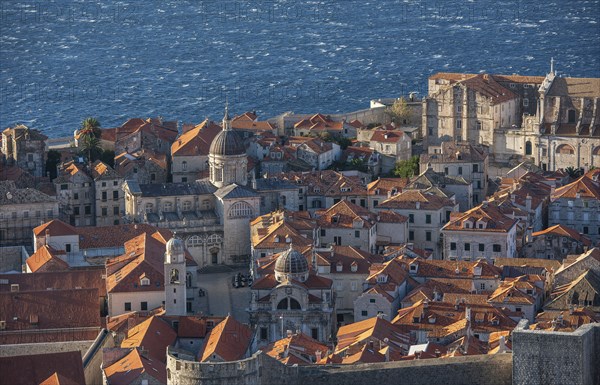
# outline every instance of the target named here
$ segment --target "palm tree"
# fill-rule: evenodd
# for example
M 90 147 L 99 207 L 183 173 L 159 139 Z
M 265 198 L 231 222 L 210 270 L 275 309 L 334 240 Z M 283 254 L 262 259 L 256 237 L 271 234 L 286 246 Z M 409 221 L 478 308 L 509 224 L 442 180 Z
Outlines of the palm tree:
M 97 119 L 92 117 L 88 117 L 82 122 L 81 127 L 79 131 L 80 137 L 80 144 L 81 152 L 87 155 L 89 162 L 92 162 L 93 158 L 97 158 L 103 150 L 100 147 L 100 140 L 101 132 L 100 123 Z
M 565 171 L 569 176 L 572 179 L 576 179 L 580 177 L 583 173 L 581 168 L 575 168 L 571 166 L 565 169 Z

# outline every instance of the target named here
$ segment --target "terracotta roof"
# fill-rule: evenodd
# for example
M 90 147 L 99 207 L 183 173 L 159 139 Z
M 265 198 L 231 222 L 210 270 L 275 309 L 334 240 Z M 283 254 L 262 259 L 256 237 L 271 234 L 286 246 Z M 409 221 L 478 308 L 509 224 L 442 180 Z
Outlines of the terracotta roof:
M 367 190 L 369 195 L 386 195 L 390 192 L 395 191 L 398 193 L 401 192 L 404 187 L 409 184 L 410 180 L 409 178 L 379 178 L 372 182 L 367 185 Z
M 555 276 L 560 274 L 564 271 L 586 259 L 591 258 L 595 259 L 600 262 L 600 248 L 593 248 L 580 255 L 573 256 L 569 256 L 565 259 L 563 261 L 562 265 L 555 270 Z
M 132 118 L 127 121 L 121 126 L 116 129 L 116 140 L 117 142 L 126 138 L 134 134 L 141 133 L 150 134 L 172 144 L 178 134 L 176 121 L 164 121 L 160 118 L 149 118 L 145 119 L 137 118 Z
M 234 117 L 231 122 L 231 128 L 235 130 L 244 130 L 257 132 L 268 131 L 272 132 L 277 129 L 273 124 L 267 121 L 257 121 L 257 117 L 255 113 L 247 112 L 242 115 Z
M 45 236 L 47 229 L 51 236 L 57 236 L 74 235 L 78 234 L 77 229 L 69 224 L 66 223 L 58 219 L 54 219 L 39 226 L 33 229 L 34 235 L 39 236 Z
M 70 266 L 68 264 L 57 256 L 57 252 L 52 248 L 46 245 L 41 247 L 25 261 L 32 273 L 45 271 L 47 272 L 67 270 Z
M 97 289 L 99 297 L 106 297 L 106 286 L 105 281 L 102 277 L 105 273 L 103 265 L 102 268 L 76 269 L 66 271 L 54 272 L 38 272 L 34 274 L 3 274 L 2 277 L 6 283 L 0 283 L 0 291 L 10 291 L 11 284 L 19 284 L 20 291 L 34 291 L 65 290 L 78 288 Z
M 485 279 L 499 278 L 503 269 L 488 263 L 484 260 L 472 261 L 429 260 L 415 259 L 399 257 L 394 260 L 396 260 L 403 265 L 405 270 L 409 271 L 411 263 L 417 265 L 416 272 L 412 272 L 413 276 L 427 278 L 469 278 L 471 279 L 475 277 L 474 272 L 475 267 L 481 267 L 481 273 L 478 277 Z
M 252 333 L 249 327 L 239 322 L 229 315 L 224 320 L 214 327 L 207 339 L 203 348 L 199 354 L 199 362 L 208 362 L 215 359 L 211 358 L 214 354 L 224 361 L 234 361 L 244 358 L 250 344 L 252 337 Z
M 516 83 L 526 83 L 541 84 L 545 78 L 544 76 L 537 76 L 515 75 L 517 74 L 509 75 L 503 75 L 495 74 L 490 76 L 494 77 L 498 81 L 508 81 Z M 443 79 L 448 80 L 457 81 L 465 79 L 468 77 L 475 76 L 475 74 L 455 73 L 451 73 L 439 72 L 429 77 L 429 80 Z
M 372 142 L 392 143 L 396 143 L 401 140 L 404 135 L 404 132 L 397 130 L 374 130 L 370 140 Z
M 172 232 L 167 229 L 160 229 L 151 225 L 139 223 L 141 224 L 123 224 L 107 226 L 89 227 L 81 227 L 76 229 L 79 234 L 80 245 L 80 249 L 108 248 L 111 247 L 122 247 L 125 243 L 133 238 L 143 234 L 149 235 L 160 234 L 164 240 L 172 238 Z
M 399 327 L 380 317 L 374 317 L 365 320 L 342 326 L 338 329 L 337 336 L 338 342 L 335 349 L 335 353 L 339 353 L 346 350 L 352 351 L 352 347 L 357 345 L 361 347 L 365 344 L 372 340 L 377 340 L 383 342 L 387 337 L 389 346 L 398 351 L 404 351 L 410 343 L 410 336 Z M 377 350 L 381 347 L 377 344 Z
M 573 309 L 567 310 L 546 310 L 536 315 L 534 331 L 535 330 L 573 331 L 585 324 L 592 323 L 596 323 L 600 322 L 600 317 L 595 314 L 590 308 L 582 307 L 574 307 Z
M 290 336 L 274 342 L 261 349 L 265 353 L 270 356 L 287 365 L 294 365 L 292 364 L 305 365 L 315 362 L 317 351 L 319 351 L 324 356 L 328 350 L 328 346 L 310 337 L 303 333 L 295 333 Z
M 561 198 L 568 198 L 575 199 L 579 195 L 581 199 L 593 199 L 600 200 L 600 182 L 594 181 L 586 175 L 584 175 L 577 180 L 565 186 L 556 189 L 551 196 L 551 200 L 554 201 Z
M 446 230 L 471 232 L 475 233 L 484 232 L 508 232 L 517 224 L 518 220 L 507 216 L 494 204 L 483 203 L 483 204 L 469 210 L 464 213 L 452 213 L 450 220 L 447 224 L 442 227 L 442 231 Z
M 112 385 L 128 385 L 133 383 L 138 377 L 144 373 L 156 379 L 158 383 L 167 384 L 167 378 L 166 365 L 155 358 L 147 357 L 143 356 L 138 349 L 132 349 L 131 352 L 116 362 L 103 369 L 107 382 Z
M 533 305 L 536 301 L 532 294 L 535 292 L 539 295 L 541 295 L 541 289 L 533 283 L 528 281 L 526 276 L 522 276 L 515 279 L 506 279 L 490 296 L 488 301 L 491 303 L 497 303 L 520 304 Z M 529 289 L 532 293 L 531 295 L 524 292 Z
M 43 384 L 77 385 L 85 384 L 85 378 L 81 354 L 80 350 L 64 352 L 41 354 L 31 354 L 18 356 L 4 357 L 0 357 L 0 377 L 4 384 L 21 385 Z
M 470 334 L 461 337 L 451 343 L 447 346 L 448 352 L 444 357 L 453 357 L 474 355 L 487 354 L 488 350 L 487 344 L 484 343 L 477 338 Z
M 351 246 L 341 246 L 333 245 L 331 251 L 321 250 L 316 252 L 318 266 L 331 266 L 331 274 L 368 274 L 371 264 L 383 262 L 383 256 L 372 254 Z M 342 268 L 340 272 L 336 269 L 340 264 Z M 354 265 L 357 271 L 352 271 Z
M 304 119 L 294 124 L 294 129 L 307 129 L 311 131 L 321 132 L 326 131 L 342 131 L 344 123 L 341 121 L 334 121 L 328 116 L 319 113 L 314 115 L 307 119 Z
M 555 77 L 550 88 L 546 94 L 550 96 L 568 96 L 574 98 L 596 98 L 600 97 L 600 78 L 581 78 L 559 77 Z
M 171 145 L 171 156 L 181 156 L 208 155 L 209 153 L 210 146 L 213 140 L 222 130 L 220 126 L 213 122 L 207 119 L 195 127 L 179 136 L 179 138 Z
M 168 323 L 156 316 L 153 316 L 131 329 L 127 332 L 127 336 L 121 343 L 121 348 L 142 348 L 147 351 L 149 356 L 154 359 L 161 362 L 166 362 L 166 351 L 167 347 L 173 344 L 177 338 L 177 334 Z
M 253 234 L 252 244 L 254 249 L 287 249 L 290 243 L 294 244 L 295 247 L 300 248 L 310 247 L 313 243 L 313 240 L 307 238 L 301 234 L 294 228 L 287 223 L 281 222 L 267 229 L 268 233 L 261 236 L 259 232 Z
M 52 329 L 86 327 L 100 327 L 99 297 L 97 289 L 69 289 L 55 290 L 21 291 L 16 292 L 6 291 L 0 292 L 0 318 L 6 321 L 6 330 L 34 330 L 38 332 L 44 329 Z
M 441 153 L 437 154 L 421 154 L 420 159 L 421 164 L 434 163 L 458 163 L 483 162 L 488 157 L 489 149 L 487 146 L 479 145 L 475 145 L 469 142 L 463 142 L 450 141 L 446 142 L 443 142 L 441 146 Z
M 365 228 L 370 229 L 376 222 L 377 216 L 365 208 L 352 203 L 346 200 L 341 200 L 330 208 L 325 211 L 319 216 L 318 221 L 321 228 L 349 228 L 360 229 Z
M 92 166 L 92 175 L 95 180 L 106 179 L 118 179 L 122 178 L 116 173 L 116 171 L 105 163 L 99 160 L 97 160 Z
M 377 206 L 380 209 L 416 209 L 418 201 L 419 210 L 438 210 L 444 207 L 453 207 L 457 205 L 449 198 L 440 196 L 431 192 L 424 192 L 417 190 L 405 190 L 398 194 L 393 196 Z
M 591 240 L 573 229 L 564 225 L 559 224 L 554 226 L 553 226 L 541 231 L 535 232 L 531 235 L 534 237 L 550 234 L 557 236 L 563 236 L 571 238 L 580 242 L 586 246 L 591 246 Z
M 472 279 L 448 278 L 432 278 L 412 289 L 402 300 L 403 303 L 408 302 L 415 303 L 423 299 L 434 300 L 434 292 L 444 295 L 452 293 L 463 295 L 472 293 L 475 289 L 474 284 Z
M 542 267 L 548 271 L 552 270 L 556 271 L 561 265 L 561 262 L 556 260 L 552 260 L 533 258 L 501 258 L 493 258 L 494 264 L 496 266 L 502 267 L 503 266 L 519 266 Z
M 385 262 L 382 264 L 375 264 L 371 265 L 370 273 L 366 280 L 367 283 L 374 285 L 381 283 L 399 285 L 405 281 L 408 277 L 408 273 L 407 271 L 400 261 L 400 259 L 392 259 L 392 260 Z M 385 282 L 378 281 L 378 277 L 382 275 L 387 277 L 386 278 Z

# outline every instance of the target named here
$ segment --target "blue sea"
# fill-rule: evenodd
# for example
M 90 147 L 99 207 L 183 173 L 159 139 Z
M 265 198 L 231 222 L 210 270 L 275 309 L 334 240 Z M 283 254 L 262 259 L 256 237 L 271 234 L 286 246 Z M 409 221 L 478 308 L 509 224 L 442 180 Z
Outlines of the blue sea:
M 555 58 L 557 71 L 564 76 L 600 77 L 600 4 L 599 0 L 513 1 L 345 0 L 311 1 L 274 0 L 268 1 L 199 0 L 141 1 L 76 0 L 30 1 L 0 0 L 0 129 L 22 122 L 53 137 L 69 135 L 87 115 L 98 117 L 103 127 L 115 127 L 130 117 L 160 116 L 196 124 L 205 118 L 220 120 L 226 98 L 235 114 L 254 109 L 262 119 L 288 111 L 300 113 L 333 113 L 367 108 L 371 99 L 414 93 L 427 94 L 427 76 L 440 71 L 457 72 L 543 75 L 549 71 L 551 57 Z

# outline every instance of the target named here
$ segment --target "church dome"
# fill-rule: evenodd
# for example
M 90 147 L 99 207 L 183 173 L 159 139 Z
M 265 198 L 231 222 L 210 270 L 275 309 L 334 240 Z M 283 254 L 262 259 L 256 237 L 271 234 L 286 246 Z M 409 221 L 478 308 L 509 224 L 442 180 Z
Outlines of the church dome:
M 177 238 L 175 236 L 169 240 L 166 245 L 166 252 L 167 256 L 173 256 L 177 255 L 182 254 L 185 252 L 185 248 L 184 243 L 181 239 Z
M 213 140 L 210 147 L 209 151 L 210 155 L 242 155 L 246 153 L 245 147 L 241 138 L 235 131 L 228 129 L 220 132 Z
M 308 278 L 309 266 L 306 257 L 299 252 L 293 249 L 290 244 L 290 248 L 281 254 L 276 261 L 274 270 L 277 281 L 281 282 L 286 275 L 290 279 L 296 279 L 303 282 Z

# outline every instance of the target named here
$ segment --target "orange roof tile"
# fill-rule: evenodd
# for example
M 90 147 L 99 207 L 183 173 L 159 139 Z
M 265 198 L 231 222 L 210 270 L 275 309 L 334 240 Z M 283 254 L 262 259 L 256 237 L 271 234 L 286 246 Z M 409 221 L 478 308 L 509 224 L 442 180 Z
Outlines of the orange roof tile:
M 128 385 L 132 383 L 141 375 L 145 373 L 156 379 L 160 383 L 166 384 L 167 380 L 166 365 L 155 358 L 148 358 L 141 355 L 138 349 L 132 349 L 131 352 L 116 362 L 103 369 L 107 380 L 112 385 Z
M 173 344 L 177 338 L 177 334 L 171 327 L 171 326 L 157 316 L 153 316 L 145 321 L 134 327 L 127 332 L 127 337 L 121 343 L 121 348 L 142 348 L 147 351 L 149 356 L 161 362 L 166 362 L 166 351 L 167 347 Z
M 559 225 L 552 226 L 544 230 L 532 233 L 532 237 L 537 237 L 543 235 L 552 234 L 558 236 L 562 236 L 569 237 L 580 242 L 586 246 L 590 246 L 592 241 L 575 230 L 562 224 L 557 224 Z
M 202 350 L 199 354 L 199 362 L 206 362 L 214 360 L 213 356 L 216 356 L 225 361 L 234 361 L 244 358 L 251 341 L 252 333 L 249 327 L 239 322 L 229 315 L 224 320 L 214 327 L 206 341 Z
M 594 181 L 586 175 L 584 175 L 577 180 L 565 186 L 556 189 L 551 196 L 551 200 L 554 201 L 561 198 L 569 198 L 574 199 L 578 196 L 582 199 L 593 199 L 600 200 L 600 182 Z
M 34 228 L 33 231 L 36 236 L 43 236 L 46 234 L 46 230 L 48 230 L 50 235 L 58 236 L 73 235 L 79 234 L 76 228 L 58 219 L 54 219 L 41 225 Z
M 45 245 L 40 248 L 25 261 L 32 273 L 40 272 L 44 271 L 47 272 L 67 270 L 69 269 L 69 265 L 64 261 L 57 256 L 57 252 L 49 246 Z
M 328 350 L 328 346 L 302 333 L 297 333 L 290 336 L 271 343 L 261 350 L 270 356 L 287 365 L 299 364 L 300 365 L 305 365 L 313 363 L 319 350 L 324 355 Z

